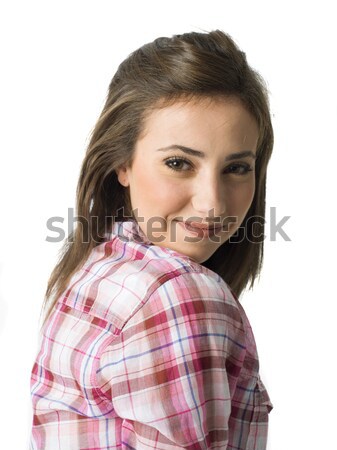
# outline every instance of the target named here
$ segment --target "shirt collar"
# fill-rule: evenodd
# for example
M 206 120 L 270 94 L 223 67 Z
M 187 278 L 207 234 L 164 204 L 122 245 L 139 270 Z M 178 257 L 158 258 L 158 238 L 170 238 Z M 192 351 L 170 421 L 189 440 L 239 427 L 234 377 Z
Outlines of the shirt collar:
M 113 224 L 111 233 L 119 237 L 123 241 L 131 242 L 135 242 L 141 244 L 152 245 L 151 241 L 147 237 L 143 232 L 140 227 L 136 220 L 128 220 L 130 221 L 116 222 Z

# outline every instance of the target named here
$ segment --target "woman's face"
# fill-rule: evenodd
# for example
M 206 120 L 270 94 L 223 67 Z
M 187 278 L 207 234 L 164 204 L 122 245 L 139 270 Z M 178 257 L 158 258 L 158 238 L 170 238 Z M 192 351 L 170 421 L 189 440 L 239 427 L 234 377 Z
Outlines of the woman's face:
M 130 190 L 131 205 L 140 227 L 150 241 L 159 246 L 168 248 L 188 256 L 199 263 L 206 261 L 240 226 L 252 202 L 255 188 L 255 176 L 254 167 L 258 135 L 258 127 L 256 121 L 237 99 L 204 99 L 187 102 L 180 99 L 172 105 L 157 109 L 150 113 L 145 122 L 145 131 L 136 143 L 133 161 L 130 167 L 122 167 L 117 171 L 119 182 Z

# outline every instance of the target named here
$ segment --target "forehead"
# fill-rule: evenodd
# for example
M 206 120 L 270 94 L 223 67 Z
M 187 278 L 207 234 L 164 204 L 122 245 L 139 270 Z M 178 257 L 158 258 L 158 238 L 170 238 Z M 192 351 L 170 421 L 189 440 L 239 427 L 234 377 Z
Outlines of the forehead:
M 183 98 L 168 102 L 163 100 L 147 111 L 147 113 L 144 119 L 142 133 L 139 139 L 183 139 L 210 142 L 208 141 L 228 139 L 238 141 L 249 140 L 252 147 L 252 142 L 257 141 L 259 132 L 257 122 L 253 116 L 247 109 L 240 100 L 234 97 L 227 97 L 217 97 L 193 98 L 187 99 Z M 174 142 L 168 142 L 169 145 Z

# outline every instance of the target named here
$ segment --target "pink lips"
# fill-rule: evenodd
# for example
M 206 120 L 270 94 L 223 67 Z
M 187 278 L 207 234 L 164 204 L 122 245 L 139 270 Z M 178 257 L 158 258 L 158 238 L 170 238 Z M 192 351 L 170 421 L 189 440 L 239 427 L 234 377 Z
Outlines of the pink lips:
M 218 223 L 209 225 L 210 224 L 203 224 L 198 222 L 186 221 L 184 222 L 182 221 L 177 222 L 186 230 L 195 233 L 199 237 L 209 237 L 213 236 L 218 232 L 222 230 L 222 225 Z

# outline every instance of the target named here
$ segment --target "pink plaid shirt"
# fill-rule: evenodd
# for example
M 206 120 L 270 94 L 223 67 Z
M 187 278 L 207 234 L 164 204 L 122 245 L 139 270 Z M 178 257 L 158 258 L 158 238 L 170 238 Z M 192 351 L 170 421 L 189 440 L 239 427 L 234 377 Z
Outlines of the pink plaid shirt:
M 262 450 L 266 448 L 268 417 L 272 405 L 259 375 L 259 363 L 253 335 L 247 318 L 240 304 L 223 280 L 216 274 L 175 251 L 151 245 L 134 221 L 115 224 L 113 232 L 106 241 L 95 248 L 83 268 L 72 277 L 67 289 L 59 299 L 42 330 L 39 351 L 32 371 L 31 386 L 34 415 L 30 449 L 57 450 L 109 450 L 113 449 L 162 450 L 188 449 L 193 450 L 216 449 L 243 450 Z

